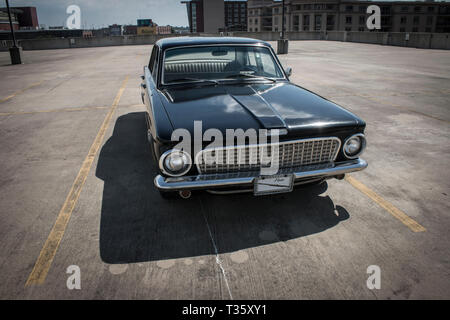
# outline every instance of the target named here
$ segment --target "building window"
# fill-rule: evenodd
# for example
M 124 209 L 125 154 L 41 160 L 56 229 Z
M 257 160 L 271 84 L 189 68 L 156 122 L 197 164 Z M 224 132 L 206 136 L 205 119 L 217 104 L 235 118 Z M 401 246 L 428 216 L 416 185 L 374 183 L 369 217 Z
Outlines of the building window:
M 345 27 L 345 31 L 351 31 L 351 27 Z
M 417 27 L 413 27 L 412 30 L 412 32 L 418 32 L 418 28 Z
M 359 24 L 365 24 L 365 16 L 361 16 L 363 15 L 359 16 Z
M 293 28 L 294 30 L 292 31 L 299 31 L 299 16 L 297 15 L 295 15 L 293 19 Z
M 256 26 L 255 31 L 256 32 L 258 32 L 258 28 Z
M 348 5 L 345 7 L 345 11 L 348 12 L 353 12 L 353 6 L 352 5 Z
M 251 17 L 249 20 L 249 24 L 252 24 L 253 21 Z
M 249 31 L 252 32 L 252 28 L 250 26 Z
M 303 7 L 304 10 L 310 10 L 311 9 L 311 5 L 309 4 L 304 4 Z
M 358 30 L 359 31 L 361 32 L 364 31 L 364 27 L 359 27 Z
M 329 10 L 334 10 L 335 8 L 336 7 L 332 4 L 326 4 L 326 9 Z
M 352 22 L 352 16 L 346 16 L 346 21 L 345 19 L 346 23 L 347 24 L 351 24 Z
M 258 18 L 255 18 L 254 23 L 257 24 L 258 22 Z
M 321 25 L 322 21 L 321 23 L 322 19 L 321 21 L 322 16 L 320 15 L 315 15 L 315 31 L 320 31 L 321 29 Z
M 301 5 L 295 5 L 295 10 L 301 10 Z
M 398 30 L 401 32 L 405 32 L 405 28 L 403 27 Z
M 425 30 L 425 32 L 431 32 L 431 28 L 427 27 Z
M 441 14 L 450 14 L 450 6 L 441 6 L 438 8 L 438 12 Z
M 327 26 L 334 26 L 335 22 L 335 16 L 333 15 L 327 15 Z
M 429 25 L 431 25 L 433 22 L 433 17 L 431 16 L 427 16 L 426 24 Z
M 362 5 L 360 5 L 359 8 L 358 7 L 360 13 L 366 13 L 367 7 Z
M 430 6 L 427 8 L 427 10 L 429 13 L 433 13 L 434 11 L 434 7 Z
M 278 25 L 278 17 L 274 17 L 274 25 Z
M 304 30 L 309 30 L 310 20 L 310 16 L 308 15 L 304 15 L 303 18 L 303 22 Z
M 381 25 L 384 26 L 391 25 L 391 17 L 389 16 L 382 16 L 381 19 Z
M 414 8 L 414 12 L 418 13 L 421 12 L 421 7 L 419 6 L 415 6 Z
M 418 25 L 419 23 L 419 18 L 420 20 L 419 16 L 414 16 L 413 19 L 413 23 L 414 25 Z
M 381 9 L 381 13 L 382 15 L 386 15 L 390 14 L 390 7 L 386 6 L 382 6 Z
M 274 8 L 274 14 L 278 14 L 279 10 L 278 8 Z
M 407 17 L 406 16 L 402 16 L 400 19 L 400 23 L 402 24 L 406 24 L 407 20 Z
M 321 4 L 316 4 L 313 6 L 314 10 L 322 10 L 323 9 L 323 5 Z

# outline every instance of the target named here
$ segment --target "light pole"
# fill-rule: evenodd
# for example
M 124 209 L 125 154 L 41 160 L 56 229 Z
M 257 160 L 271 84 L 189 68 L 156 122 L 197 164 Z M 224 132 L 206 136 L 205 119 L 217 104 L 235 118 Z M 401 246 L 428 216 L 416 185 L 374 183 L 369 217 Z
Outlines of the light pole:
M 9 0 L 6 0 L 7 9 L 9 20 L 10 28 L 12 36 L 13 42 L 13 47 L 10 47 L 9 49 L 11 61 L 12 64 L 21 64 L 21 58 L 22 48 L 18 47 L 16 41 L 13 25 L 12 20 L 9 4 Z
M 282 0 L 282 24 L 281 39 L 285 39 L 285 0 Z
M 287 54 L 288 52 L 288 39 L 285 39 L 285 0 L 282 0 L 282 15 L 281 22 L 282 20 L 281 38 L 278 40 L 277 45 L 277 53 L 280 54 Z

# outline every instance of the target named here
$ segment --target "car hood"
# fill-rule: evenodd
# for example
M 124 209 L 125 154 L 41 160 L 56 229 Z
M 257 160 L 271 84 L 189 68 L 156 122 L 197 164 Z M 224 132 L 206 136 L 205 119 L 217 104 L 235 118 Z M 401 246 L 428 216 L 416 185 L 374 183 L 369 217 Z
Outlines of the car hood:
M 223 132 L 227 129 L 235 129 L 239 128 L 246 130 L 250 128 L 259 129 L 287 129 L 289 133 L 294 135 L 318 132 L 323 133 L 338 129 L 346 129 L 352 127 L 365 126 L 364 122 L 358 117 L 334 103 L 323 98 L 305 89 L 287 82 L 276 83 L 223 85 L 196 87 L 171 88 L 160 91 L 161 98 L 174 129 L 183 128 L 193 132 L 194 121 L 202 121 L 202 129 L 216 128 Z

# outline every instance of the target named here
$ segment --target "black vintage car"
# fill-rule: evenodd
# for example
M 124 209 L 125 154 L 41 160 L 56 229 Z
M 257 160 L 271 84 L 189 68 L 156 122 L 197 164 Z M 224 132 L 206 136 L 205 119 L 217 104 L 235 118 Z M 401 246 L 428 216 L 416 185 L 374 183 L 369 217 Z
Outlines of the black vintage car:
M 231 37 L 178 37 L 159 40 L 153 48 L 148 66 L 144 67 L 141 88 L 142 101 L 147 105 L 148 137 L 154 158 L 160 173 L 154 179 L 155 185 L 164 197 L 178 192 L 184 198 L 190 197 L 192 190 L 202 189 L 215 193 L 253 192 L 258 195 L 291 191 L 295 185 L 320 182 L 332 178 L 342 179 L 346 173 L 362 170 L 367 167 L 367 163 L 359 157 L 366 145 L 364 134 L 365 122 L 340 106 L 290 82 L 291 68 L 283 69 L 270 44 L 260 40 Z M 242 140 L 237 133 L 224 144 L 219 135 L 225 137 L 230 130 L 245 135 Z M 192 136 L 180 138 L 179 130 Z M 277 169 L 268 174 L 265 170 L 269 167 Z M 253 140 L 250 133 L 258 133 L 257 139 Z M 183 148 L 178 147 L 181 140 L 185 143 Z

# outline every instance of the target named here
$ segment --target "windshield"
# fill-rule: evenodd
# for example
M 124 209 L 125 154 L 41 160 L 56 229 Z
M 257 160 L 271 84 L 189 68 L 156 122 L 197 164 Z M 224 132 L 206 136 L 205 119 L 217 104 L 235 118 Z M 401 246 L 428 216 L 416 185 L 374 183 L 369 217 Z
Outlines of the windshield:
M 200 46 L 196 47 L 169 49 L 165 51 L 163 72 L 162 79 L 163 84 L 198 81 L 199 80 L 229 80 L 233 78 L 247 80 L 254 80 L 260 78 L 285 78 L 274 58 L 271 51 L 267 47 L 247 46 Z

